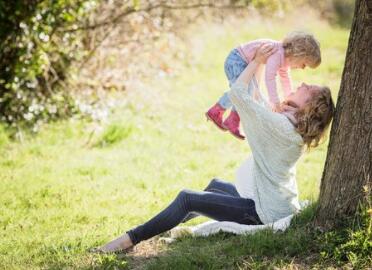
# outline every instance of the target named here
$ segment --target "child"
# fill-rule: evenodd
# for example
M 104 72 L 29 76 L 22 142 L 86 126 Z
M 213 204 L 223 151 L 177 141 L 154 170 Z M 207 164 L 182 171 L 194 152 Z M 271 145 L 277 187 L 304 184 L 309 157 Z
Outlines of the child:
M 277 93 L 276 80 L 276 75 L 279 74 L 284 94 L 286 98 L 292 91 L 291 86 L 291 82 L 289 74 L 289 68 L 295 69 L 299 67 L 303 69 L 308 66 L 315 69 L 321 62 L 321 57 L 319 43 L 311 34 L 300 32 L 291 33 L 281 42 L 269 39 L 263 39 L 255 40 L 240 46 L 232 50 L 226 59 L 224 67 L 226 75 L 229 81 L 229 85 L 231 86 L 248 64 L 252 60 L 258 47 L 265 43 L 271 43 L 277 48 L 276 52 L 268 58 L 265 70 L 265 81 L 268 92 L 269 100 L 274 110 L 279 110 L 279 98 Z M 207 118 L 215 123 L 222 130 L 229 130 L 231 134 L 240 139 L 244 139 L 239 130 L 240 120 L 239 116 L 233 107 L 226 92 L 214 106 L 209 109 L 206 113 Z M 230 114 L 223 122 L 223 115 L 225 111 L 232 107 Z

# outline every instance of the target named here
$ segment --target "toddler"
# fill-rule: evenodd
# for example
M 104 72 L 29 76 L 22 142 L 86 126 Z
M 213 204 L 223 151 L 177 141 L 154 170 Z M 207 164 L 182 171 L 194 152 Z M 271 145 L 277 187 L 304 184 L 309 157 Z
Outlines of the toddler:
M 254 57 L 257 48 L 266 43 L 271 43 L 277 48 L 276 52 L 268 58 L 265 69 L 265 81 L 268 92 L 269 100 L 274 110 L 278 110 L 280 102 L 279 97 L 277 92 L 276 79 L 278 73 L 281 83 L 285 98 L 292 92 L 291 80 L 289 73 L 289 69 L 303 68 L 307 67 L 316 68 L 321 62 L 321 57 L 319 43 L 313 35 L 301 32 L 292 32 L 286 36 L 282 42 L 269 39 L 262 39 L 251 41 L 232 50 L 225 61 L 224 69 L 230 85 L 231 86 L 248 64 Z M 206 113 L 207 118 L 212 121 L 221 129 L 225 131 L 229 130 L 231 134 L 240 139 L 244 139 L 244 136 L 239 131 L 240 119 L 238 114 L 233 107 L 226 92 L 213 107 L 210 108 Z M 223 115 L 226 110 L 231 108 L 231 112 L 227 118 L 223 121 Z

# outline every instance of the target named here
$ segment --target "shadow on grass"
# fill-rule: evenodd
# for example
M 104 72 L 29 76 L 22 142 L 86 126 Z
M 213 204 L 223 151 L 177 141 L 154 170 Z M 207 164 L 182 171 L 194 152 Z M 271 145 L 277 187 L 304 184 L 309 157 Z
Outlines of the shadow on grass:
M 274 232 L 270 230 L 261 231 L 251 235 L 236 235 L 225 233 L 220 233 L 207 237 L 194 237 L 190 236 L 181 238 L 169 245 L 158 241 L 159 237 L 143 242 L 136 246 L 134 251 L 122 256 L 92 254 L 82 250 L 88 248 L 83 244 L 66 244 L 53 247 L 49 246 L 40 251 L 43 255 L 41 268 L 50 269 L 149 269 L 153 270 L 176 269 L 292 269 L 370 269 L 372 259 L 371 230 L 370 208 L 363 208 L 357 226 L 352 226 L 352 223 L 345 223 L 343 227 L 335 228 L 331 231 L 323 232 L 313 228 L 313 221 L 316 205 L 313 204 L 294 217 L 290 226 L 285 232 Z
M 146 241 L 137 246 L 134 252 L 128 254 L 123 258 L 107 257 L 103 257 L 95 261 L 94 267 L 98 269 L 204 269 L 272 269 L 276 267 L 285 267 L 299 269 L 304 269 L 314 265 L 319 257 L 313 247 L 315 237 L 310 228 L 310 222 L 313 217 L 315 207 L 314 205 L 304 210 L 301 214 L 294 218 L 290 227 L 284 232 L 279 232 L 275 233 L 271 230 L 267 230 L 251 235 L 238 236 L 226 233 L 220 233 L 207 237 L 184 237 L 171 244 L 159 244 L 156 240 L 150 241 Z

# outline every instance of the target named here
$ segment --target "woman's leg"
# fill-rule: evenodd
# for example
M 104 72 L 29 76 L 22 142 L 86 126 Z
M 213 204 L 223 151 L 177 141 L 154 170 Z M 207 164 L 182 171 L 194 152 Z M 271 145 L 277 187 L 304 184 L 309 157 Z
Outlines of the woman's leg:
M 240 197 L 240 196 L 236 188 L 232 183 L 224 181 L 217 179 L 212 179 L 210 183 L 208 185 L 204 190 L 205 191 L 215 192 L 216 193 Z
M 215 193 L 229 195 L 237 197 L 241 197 L 236 189 L 236 188 L 232 183 L 224 181 L 217 179 L 212 179 L 208 185 L 204 190 L 205 191 L 213 192 Z M 191 212 L 186 216 L 182 222 L 183 223 L 184 223 L 200 215 L 194 212 Z
M 150 238 L 161 233 L 171 229 L 176 226 L 191 212 L 195 212 L 213 219 L 221 221 L 231 221 L 244 224 L 262 224 L 255 210 L 255 204 L 253 200 L 227 195 L 210 192 L 198 192 L 186 190 L 182 190 L 178 195 L 174 201 L 165 209 L 157 215 L 147 222 L 127 232 L 131 240 L 134 245 L 142 241 Z

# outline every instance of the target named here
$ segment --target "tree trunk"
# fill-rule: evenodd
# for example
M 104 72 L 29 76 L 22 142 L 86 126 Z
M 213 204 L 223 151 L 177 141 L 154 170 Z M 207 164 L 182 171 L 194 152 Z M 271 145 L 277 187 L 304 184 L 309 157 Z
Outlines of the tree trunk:
M 372 0 L 357 0 L 349 41 L 335 115 L 331 131 L 326 162 L 321 182 L 319 202 L 316 217 L 316 223 L 323 227 L 333 226 L 339 220 L 345 217 L 355 216 L 359 202 L 365 202 L 368 195 L 363 191 L 366 185 L 371 191 L 372 159 L 372 45 Z

